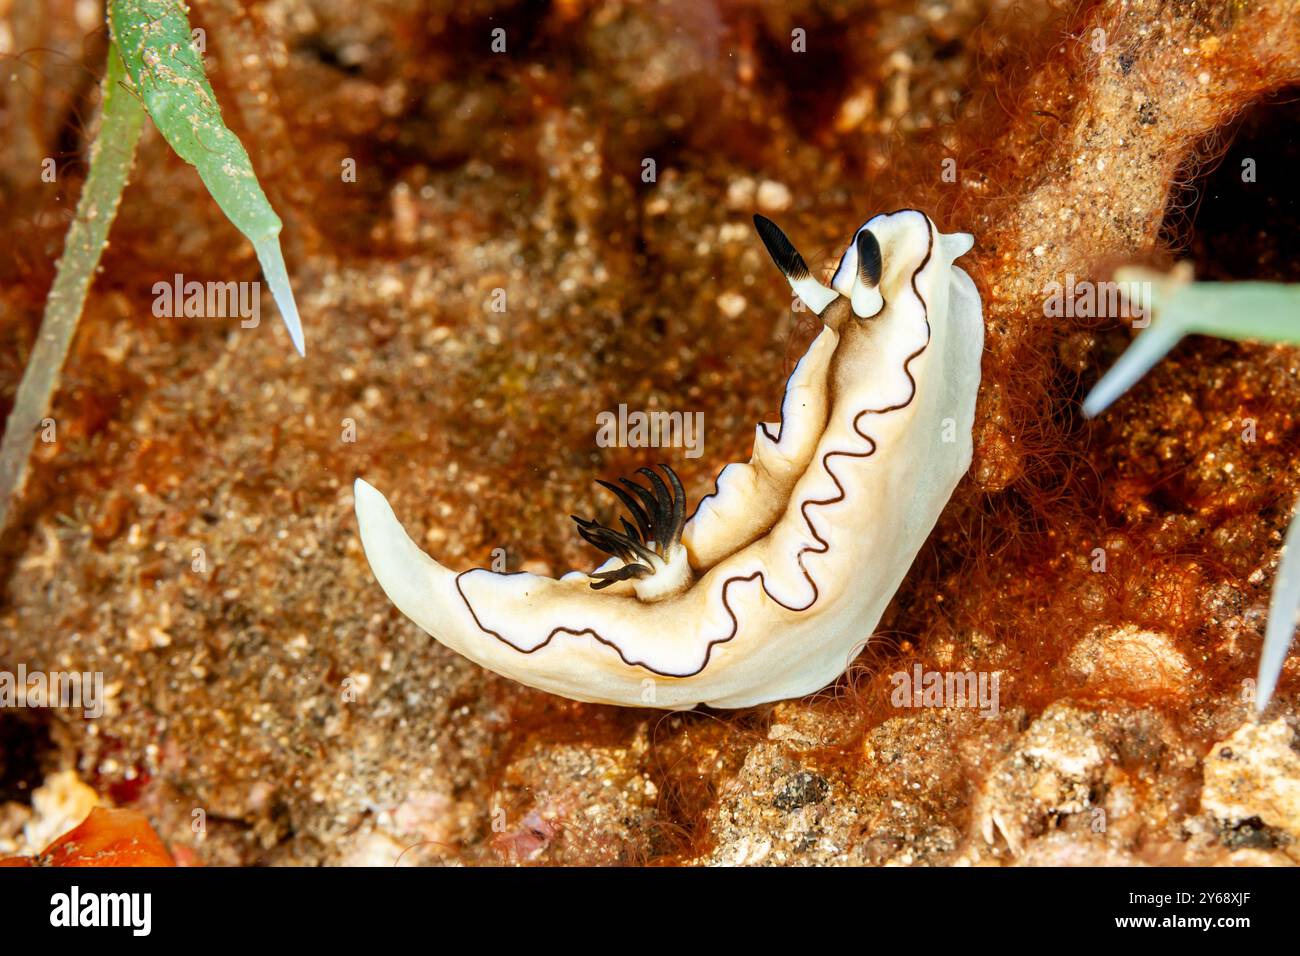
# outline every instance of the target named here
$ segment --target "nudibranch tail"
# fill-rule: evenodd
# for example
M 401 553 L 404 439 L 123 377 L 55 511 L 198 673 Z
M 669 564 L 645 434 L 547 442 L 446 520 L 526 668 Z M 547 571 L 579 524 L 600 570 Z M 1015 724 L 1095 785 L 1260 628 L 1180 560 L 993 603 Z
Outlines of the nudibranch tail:
M 785 383 L 780 422 L 757 425 L 751 459 L 723 467 L 712 491 L 687 518 L 686 494 L 671 467 L 641 468 L 639 481 L 598 482 L 626 509 L 615 525 L 574 517 L 580 536 L 611 557 L 593 572 L 569 572 L 558 579 L 525 572 L 451 571 L 419 552 L 379 492 L 358 479 L 355 508 L 367 557 L 387 594 L 404 613 L 441 642 L 485 667 L 526 684 L 579 700 L 675 709 L 696 706 L 743 707 L 813 692 L 835 679 L 867 641 L 971 460 L 973 423 L 984 337 L 979 290 L 954 260 L 972 247 L 970 235 L 941 233 L 923 212 L 904 210 L 871 218 L 852 235 L 830 288 L 813 278 L 804 259 L 771 220 L 754 217 L 759 237 L 795 291 L 822 318 L 823 327 Z

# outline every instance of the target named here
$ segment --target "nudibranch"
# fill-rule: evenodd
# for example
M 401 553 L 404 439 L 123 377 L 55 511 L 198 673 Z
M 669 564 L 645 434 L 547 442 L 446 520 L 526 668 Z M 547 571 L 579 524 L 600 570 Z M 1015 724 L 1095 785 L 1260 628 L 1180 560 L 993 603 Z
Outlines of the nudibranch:
M 698 704 L 731 709 L 813 693 L 838 678 L 866 642 L 971 461 L 973 421 L 983 344 L 982 304 L 972 279 L 953 262 L 974 245 L 968 233 L 944 234 L 921 211 L 905 210 L 873 217 L 856 231 L 827 286 L 813 276 L 802 256 L 773 222 L 755 216 L 760 238 L 798 296 L 824 323 L 787 381 L 779 423 L 758 425 L 750 462 L 728 464 L 688 519 L 684 491 L 670 468 L 640 470 L 645 482 L 603 483 L 629 512 L 619 530 L 575 517 L 580 535 L 611 557 L 592 573 L 570 572 L 557 579 L 524 572 L 452 571 L 427 556 L 407 535 L 384 496 L 361 478 L 355 484 L 355 506 L 362 542 L 372 570 L 391 601 L 428 634 L 482 666 L 530 686 L 582 701 L 682 710 Z

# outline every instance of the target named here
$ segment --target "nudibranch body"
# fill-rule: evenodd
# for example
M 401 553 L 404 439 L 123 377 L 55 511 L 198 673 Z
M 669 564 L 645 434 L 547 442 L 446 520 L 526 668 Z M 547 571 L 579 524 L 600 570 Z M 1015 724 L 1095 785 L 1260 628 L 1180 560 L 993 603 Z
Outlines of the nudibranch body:
M 559 579 L 478 569 L 455 573 L 428 557 L 407 536 L 382 493 L 358 479 L 354 498 L 364 548 L 377 579 L 396 606 L 438 641 L 499 674 L 576 700 L 677 709 L 696 706 L 741 707 L 812 693 L 837 678 L 865 644 L 972 458 L 971 437 L 983 342 L 981 303 L 975 284 L 953 261 L 972 247 L 969 234 L 941 234 L 925 214 L 907 209 L 868 220 L 851 240 L 828 287 L 812 277 L 803 259 L 773 223 L 755 216 L 760 235 L 795 291 L 825 324 L 787 381 L 779 424 L 757 426 L 751 461 L 728 465 L 688 521 L 684 494 L 671 469 L 641 471 L 647 483 L 606 484 L 632 515 L 619 531 L 577 518 L 580 534 L 612 557 L 593 573 L 572 572 Z

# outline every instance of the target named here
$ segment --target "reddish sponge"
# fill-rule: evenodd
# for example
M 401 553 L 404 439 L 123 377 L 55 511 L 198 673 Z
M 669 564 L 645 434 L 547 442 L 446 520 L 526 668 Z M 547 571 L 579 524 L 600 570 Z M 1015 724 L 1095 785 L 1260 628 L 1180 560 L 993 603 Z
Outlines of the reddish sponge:
M 175 863 L 143 813 L 127 809 L 110 809 L 97 807 L 93 809 L 84 821 L 51 844 L 35 858 L 15 857 L 0 860 L 0 866 L 104 867 L 173 867 Z

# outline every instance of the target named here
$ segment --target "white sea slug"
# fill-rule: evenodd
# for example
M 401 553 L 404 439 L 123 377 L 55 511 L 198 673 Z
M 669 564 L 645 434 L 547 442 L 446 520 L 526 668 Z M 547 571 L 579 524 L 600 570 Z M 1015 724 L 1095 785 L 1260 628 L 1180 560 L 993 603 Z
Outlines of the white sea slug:
M 529 573 L 455 572 L 426 556 L 404 531 L 383 495 L 361 479 L 355 483 L 355 506 L 365 552 L 378 581 L 398 608 L 437 640 L 489 669 L 528 685 L 581 701 L 678 709 L 704 704 L 732 709 L 812 693 L 836 679 L 863 647 L 970 462 L 983 336 L 981 301 L 972 279 L 952 262 L 974 244 L 970 234 L 942 234 L 924 213 L 907 209 L 869 219 L 853 236 L 828 287 L 812 277 L 803 259 L 773 222 L 755 216 L 761 238 L 795 291 L 825 324 L 787 381 L 780 425 L 758 425 L 750 462 L 728 465 L 688 520 L 681 485 L 666 467 L 668 482 L 646 467 L 647 487 L 624 479 L 622 488 L 603 482 L 629 510 L 620 531 L 577 518 L 579 533 L 612 557 L 592 573 L 570 572 L 558 580 Z

